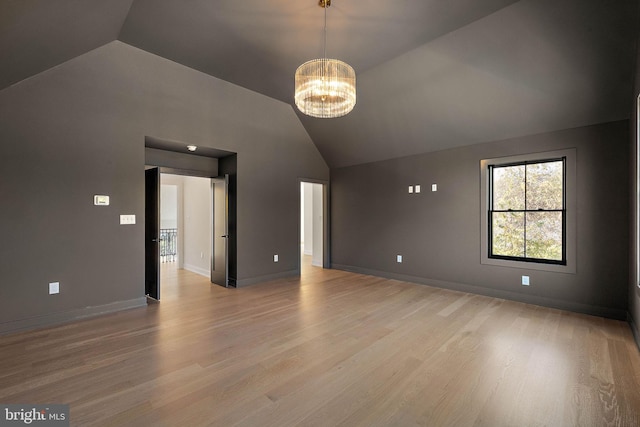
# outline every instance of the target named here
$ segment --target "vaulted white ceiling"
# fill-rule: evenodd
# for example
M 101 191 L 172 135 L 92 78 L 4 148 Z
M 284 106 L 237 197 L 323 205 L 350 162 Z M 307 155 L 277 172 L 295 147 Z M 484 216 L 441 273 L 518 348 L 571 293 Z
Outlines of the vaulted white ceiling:
M 397 1 L 365 0 L 334 0 L 328 11 L 327 55 L 352 64 L 358 74 L 358 102 L 353 112 L 341 119 L 313 119 L 299 114 L 300 120 L 331 168 L 506 138 L 628 118 L 632 93 L 639 15 L 638 0 L 407 0 Z M 300 63 L 322 56 L 324 11 L 315 0 L 108 0 L 4 0 L 0 5 L 0 90 L 115 39 L 293 105 L 293 74 Z

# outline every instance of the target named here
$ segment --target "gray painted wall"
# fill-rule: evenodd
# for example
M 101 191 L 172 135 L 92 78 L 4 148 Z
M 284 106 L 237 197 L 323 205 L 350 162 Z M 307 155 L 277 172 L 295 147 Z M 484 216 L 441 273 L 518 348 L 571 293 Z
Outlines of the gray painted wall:
M 0 209 L 3 243 L 0 255 L 0 331 L 48 323 L 49 319 L 65 320 L 64 312 L 74 316 L 89 313 L 89 307 L 111 307 L 114 302 L 144 303 L 144 175 L 146 135 L 237 152 L 237 279 L 249 281 L 293 273 L 297 269 L 299 177 L 328 179 L 330 171 L 289 105 L 238 87 L 119 42 L 113 42 L 45 72 L 0 91 Z M 111 195 L 110 207 L 95 207 L 92 203 L 94 193 Z M 137 225 L 119 226 L 119 214 L 136 214 Z M 60 281 L 60 295 L 47 296 L 49 281 Z M 273 253 L 280 254 L 280 263 L 272 263 Z
M 637 222 L 636 222 L 638 198 L 637 162 L 638 130 L 638 103 L 637 99 L 640 94 L 640 33 L 638 39 L 638 52 L 637 57 L 635 82 L 632 103 L 632 111 L 630 125 L 630 135 L 629 154 L 630 176 L 629 206 L 630 216 L 630 233 L 629 282 L 629 319 L 638 345 L 640 348 L 640 332 L 638 328 L 640 324 L 640 292 L 638 272 L 637 233 Z
M 621 318 L 626 315 L 628 285 L 628 150 L 629 124 L 627 120 L 489 143 L 331 170 L 332 244 L 332 263 L 335 267 L 545 305 Z M 480 264 L 480 160 L 484 159 L 570 148 L 577 149 L 577 274 L 565 274 Z M 422 184 L 422 194 L 408 194 L 407 186 Z M 530 275 L 532 286 L 522 287 L 521 275 Z M 431 183 L 438 183 L 438 192 L 430 192 Z M 396 254 L 403 254 L 403 264 L 396 262 Z
M 186 154 L 163 150 L 145 147 L 145 164 L 151 166 L 156 166 L 161 168 L 161 172 L 176 170 L 181 174 L 206 177 L 214 177 L 218 175 L 218 164 L 219 160 L 216 158 L 205 157 L 196 155 Z

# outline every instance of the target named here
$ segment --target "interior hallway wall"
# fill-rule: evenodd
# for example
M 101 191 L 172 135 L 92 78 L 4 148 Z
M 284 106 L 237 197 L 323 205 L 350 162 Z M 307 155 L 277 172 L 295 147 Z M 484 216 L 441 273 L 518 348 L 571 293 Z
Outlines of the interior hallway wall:
M 178 210 L 178 206 L 177 202 L 178 198 L 178 189 L 177 185 L 172 185 L 164 184 L 163 175 L 161 175 L 161 189 L 160 204 L 161 208 L 160 217 L 160 229 L 177 229 L 177 223 L 178 219 L 177 214 Z
M 212 212 L 211 179 L 183 176 L 184 200 L 183 204 L 184 214 L 184 269 L 197 273 L 206 277 L 210 277 L 211 262 Z
M 312 206 L 311 213 L 311 232 L 313 237 L 312 244 L 312 266 L 323 267 L 323 187 L 321 184 L 313 183 L 311 185 Z
M 314 239 L 312 217 L 313 219 L 313 193 L 311 184 L 307 182 L 302 182 L 302 193 L 304 194 L 303 201 L 303 216 L 304 244 L 303 251 L 305 255 L 312 255 L 313 251 L 313 243 Z

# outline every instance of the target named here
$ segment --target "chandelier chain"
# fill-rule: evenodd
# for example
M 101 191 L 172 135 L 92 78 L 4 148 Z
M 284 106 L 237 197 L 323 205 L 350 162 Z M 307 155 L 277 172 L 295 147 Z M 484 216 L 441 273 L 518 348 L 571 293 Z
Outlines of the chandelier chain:
M 327 10 L 328 6 L 325 0 L 324 7 L 324 41 L 323 54 L 323 58 L 327 58 L 326 54 L 327 34 Z

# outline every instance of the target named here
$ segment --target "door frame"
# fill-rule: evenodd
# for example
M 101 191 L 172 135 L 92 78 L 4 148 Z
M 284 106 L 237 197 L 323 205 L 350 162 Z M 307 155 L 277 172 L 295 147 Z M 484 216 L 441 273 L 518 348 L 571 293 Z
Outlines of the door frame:
M 212 176 L 206 173 L 198 173 L 197 171 L 168 167 L 164 167 L 151 164 L 145 164 L 145 170 L 150 169 L 157 169 L 159 178 L 158 183 L 160 189 L 162 179 L 161 178 L 161 174 L 166 174 L 209 179 L 211 183 L 213 179 L 221 177 L 217 176 Z M 214 236 L 213 212 L 211 212 L 210 219 L 210 238 L 213 243 Z M 158 268 L 158 280 L 157 282 L 158 296 L 160 295 L 161 283 L 160 268 Z M 158 218 L 160 221 L 160 206 L 161 202 L 160 198 L 160 194 L 158 194 Z M 160 257 L 159 244 L 156 256 L 157 258 L 158 267 L 160 267 Z M 209 276 L 209 281 L 211 278 L 211 274 L 213 266 L 211 262 L 208 269 L 210 269 Z M 212 185 L 210 188 L 212 203 L 214 195 Z M 147 220 L 147 214 L 145 211 L 145 225 Z M 145 258 L 147 255 L 147 250 L 145 246 Z
M 297 192 L 298 196 L 298 213 L 297 211 L 298 222 L 297 245 L 297 257 L 298 261 L 297 266 L 297 274 L 301 275 L 301 253 L 300 246 L 302 227 L 301 213 L 302 209 L 301 187 L 302 183 L 318 184 L 322 185 L 322 200 L 323 222 L 322 226 L 323 242 L 323 264 L 322 268 L 328 269 L 331 268 L 331 261 L 330 257 L 331 253 L 330 248 L 330 182 L 327 180 L 322 180 L 310 178 L 298 178 L 298 188 Z

